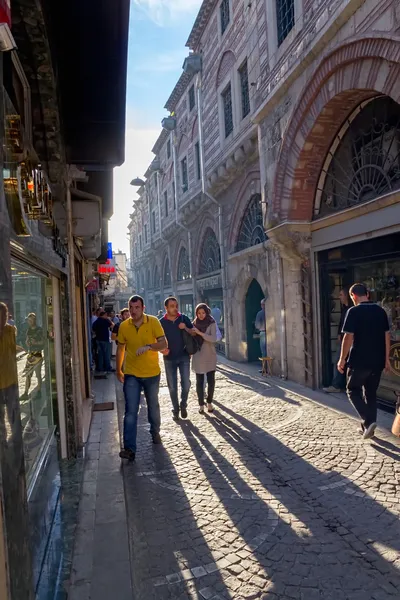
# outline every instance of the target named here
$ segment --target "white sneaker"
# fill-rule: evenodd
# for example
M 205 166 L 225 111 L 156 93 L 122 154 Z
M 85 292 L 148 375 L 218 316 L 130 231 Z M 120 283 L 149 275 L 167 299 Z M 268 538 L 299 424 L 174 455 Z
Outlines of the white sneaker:
M 371 439 L 374 435 L 377 425 L 376 423 L 372 423 L 364 432 L 363 437 L 364 440 Z
M 323 391 L 326 393 L 339 393 L 342 391 L 339 389 L 334 387 L 334 386 L 331 386 L 323 388 Z
M 199 411 L 200 414 L 204 414 L 204 406 L 200 406 Z

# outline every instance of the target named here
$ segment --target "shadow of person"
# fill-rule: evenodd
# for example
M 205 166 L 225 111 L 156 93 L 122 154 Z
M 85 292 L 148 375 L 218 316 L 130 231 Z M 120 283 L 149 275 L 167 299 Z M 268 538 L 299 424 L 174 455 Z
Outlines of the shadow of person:
M 122 464 L 128 522 L 132 577 L 134 596 L 144 600 L 163 600 L 171 597 L 188 600 L 199 597 L 196 590 L 205 590 L 214 597 L 228 592 L 221 573 L 214 562 L 222 557 L 210 547 L 212 536 L 206 526 L 202 526 L 203 495 L 190 493 L 185 484 L 185 465 L 190 459 L 189 450 L 181 447 L 180 428 L 169 422 L 169 433 L 163 440 L 163 445 L 153 445 L 150 438 L 145 405 L 142 397 L 138 426 L 138 451 L 135 464 Z M 117 386 L 120 434 L 124 404 L 121 388 Z M 216 499 L 209 498 L 209 506 L 217 506 Z M 170 415 L 169 407 L 164 411 L 164 415 Z
M 380 438 L 375 435 L 371 443 L 371 447 L 375 450 L 396 461 L 400 462 L 400 448 L 396 445 Z
M 352 481 L 333 469 L 328 473 L 323 473 L 266 431 L 220 402 L 214 402 L 219 409 L 207 421 L 227 443 L 232 444 L 234 438 L 243 440 L 245 448 L 250 448 L 258 456 L 258 460 L 248 461 L 246 465 L 250 472 L 262 482 L 259 465 L 261 460 L 264 470 L 270 465 L 280 481 L 280 502 L 295 523 L 302 521 L 315 552 L 311 566 L 312 578 L 321 579 L 317 569 L 329 565 L 329 571 L 321 574 L 325 585 L 332 584 L 332 577 L 341 584 L 346 593 L 356 590 L 365 590 L 363 598 L 375 598 L 382 594 L 395 597 L 400 583 L 398 565 L 400 545 L 400 526 L 395 491 L 388 495 L 389 501 L 387 506 L 380 504 L 384 499 L 379 493 L 368 495 Z M 283 531 L 291 546 L 296 544 L 292 531 Z M 365 472 L 375 473 L 374 465 L 365 465 Z M 279 526 L 275 534 L 282 542 Z M 276 575 L 269 573 L 272 581 L 276 581 Z M 342 564 L 342 556 L 346 555 L 346 561 Z M 289 572 L 293 572 L 295 561 Z M 291 555 L 293 547 L 287 551 Z
M 300 402 L 295 397 L 295 393 L 286 392 L 281 389 L 276 387 L 274 383 L 257 379 L 249 375 L 235 372 L 236 371 L 231 370 L 223 365 L 219 364 L 217 374 L 218 372 L 222 375 L 228 378 L 230 382 L 233 382 L 243 389 L 244 388 L 257 392 L 260 396 L 269 397 L 271 393 L 271 390 L 274 390 L 274 397 L 278 397 L 289 404 L 299 406 Z

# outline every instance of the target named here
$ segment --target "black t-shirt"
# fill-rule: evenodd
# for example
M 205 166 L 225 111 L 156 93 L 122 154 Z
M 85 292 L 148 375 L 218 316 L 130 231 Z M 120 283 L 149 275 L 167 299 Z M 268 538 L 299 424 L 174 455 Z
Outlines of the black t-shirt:
M 109 342 L 110 340 L 110 326 L 111 324 L 109 320 L 102 317 L 99 317 L 93 324 L 92 328 L 96 336 L 96 341 Z
M 348 310 L 343 327 L 343 333 L 349 333 L 354 335 L 354 338 L 347 365 L 351 368 L 357 368 L 371 370 L 382 371 L 385 366 L 386 355 L 385 338 L 385 333 L 389 331 L 389 324 L 386 312 L 379 306 L 371 302 L 364 302 L 356 306 L 352 307 Z
M 164 360 L 177 360 L 188 356 L 185 347 L 182 332 L 178 325 L 183 322 L 188 329 L 194 328 L 189 318 L 185 315 L 179 315 L 175 321 L 169 320 L 166 315 L 160 320 L 161 324 L 168 342 L 168 347 L 170 351 L 168 355 L 164 356 Z

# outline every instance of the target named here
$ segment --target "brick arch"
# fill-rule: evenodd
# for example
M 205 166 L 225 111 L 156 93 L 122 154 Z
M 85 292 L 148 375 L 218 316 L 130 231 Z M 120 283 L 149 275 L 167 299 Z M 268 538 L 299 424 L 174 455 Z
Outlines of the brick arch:
M 174 249 L 172 253 L 172 265 L 173 265 L 171 273 L 173 273 L 175 282 L 177 279 L 178 261 L 181 249 L 183 248 L 187 249 L 188 247 L 187 239 L 186 234 L 182 234 L 178 239 L 175 245 Z
M 228 241 L 228 248 L 230 253 L 233 253 L 244 214 L 252 196 L 256 194 L 261 194 L 261 187 L 260 174 L 259 170 L 255 170 L 249 173 L 248 173 L 239 189 L 233 211 L 232 216 Z
M 208 229 L 212 229 L 218 241 L 218 231 L 216 227 L 216 219 L 211 216 L 210 214 L 206 214 L 203 218 L 198 228 L 198 234 L 194 246 L 196 254 L 194 257 L 195 274 L 199 273 L 201 257 L 205 236 Z
M 231 50 L 227 50 L 223 55 L 220 61 L 217 72 L 216 81 L 216 87 L 218 88 L 223 82 L 226 76 L 229 72 L 234 67 L 236 60 L 235 54 Z
M 357 37 L 332 51 L 322 59 L 312 78 L 307 83 L 303 92 L 293 110 L 292 116 L 284 135 L 278 160 L 272 198 L 270 217 L 271 221 L 296 220 L 311 220 L 319 176 L 327 154 L 335 136 L 345 120 L 356 107 L 364 101 L 377 95 L 384 94 L 393 98 L 396 102 L 400 102 L 400 38 L 373 36 L 363 39 Z
M 58 104 L 58 94 L 51 56 L 50 46 L 46 31 L 45 19 L 41 5 L 37 0 L 12 0 L 12 30 L 18 49 L 18 55 L 30 86 L 31 95 L 33 146 L 51 181 L 59 182 L 63 176 L 66 161 L 61 131 Z

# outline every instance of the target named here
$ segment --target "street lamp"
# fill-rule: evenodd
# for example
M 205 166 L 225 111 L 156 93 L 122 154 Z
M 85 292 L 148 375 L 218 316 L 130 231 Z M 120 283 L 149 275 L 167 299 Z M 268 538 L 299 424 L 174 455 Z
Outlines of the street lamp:
M 138 177 L 134 179 L 133 179 L 130 184 L 131 185 L 135 187 L 140 187 L 145 185 L 145 181 L 142 179 Z

